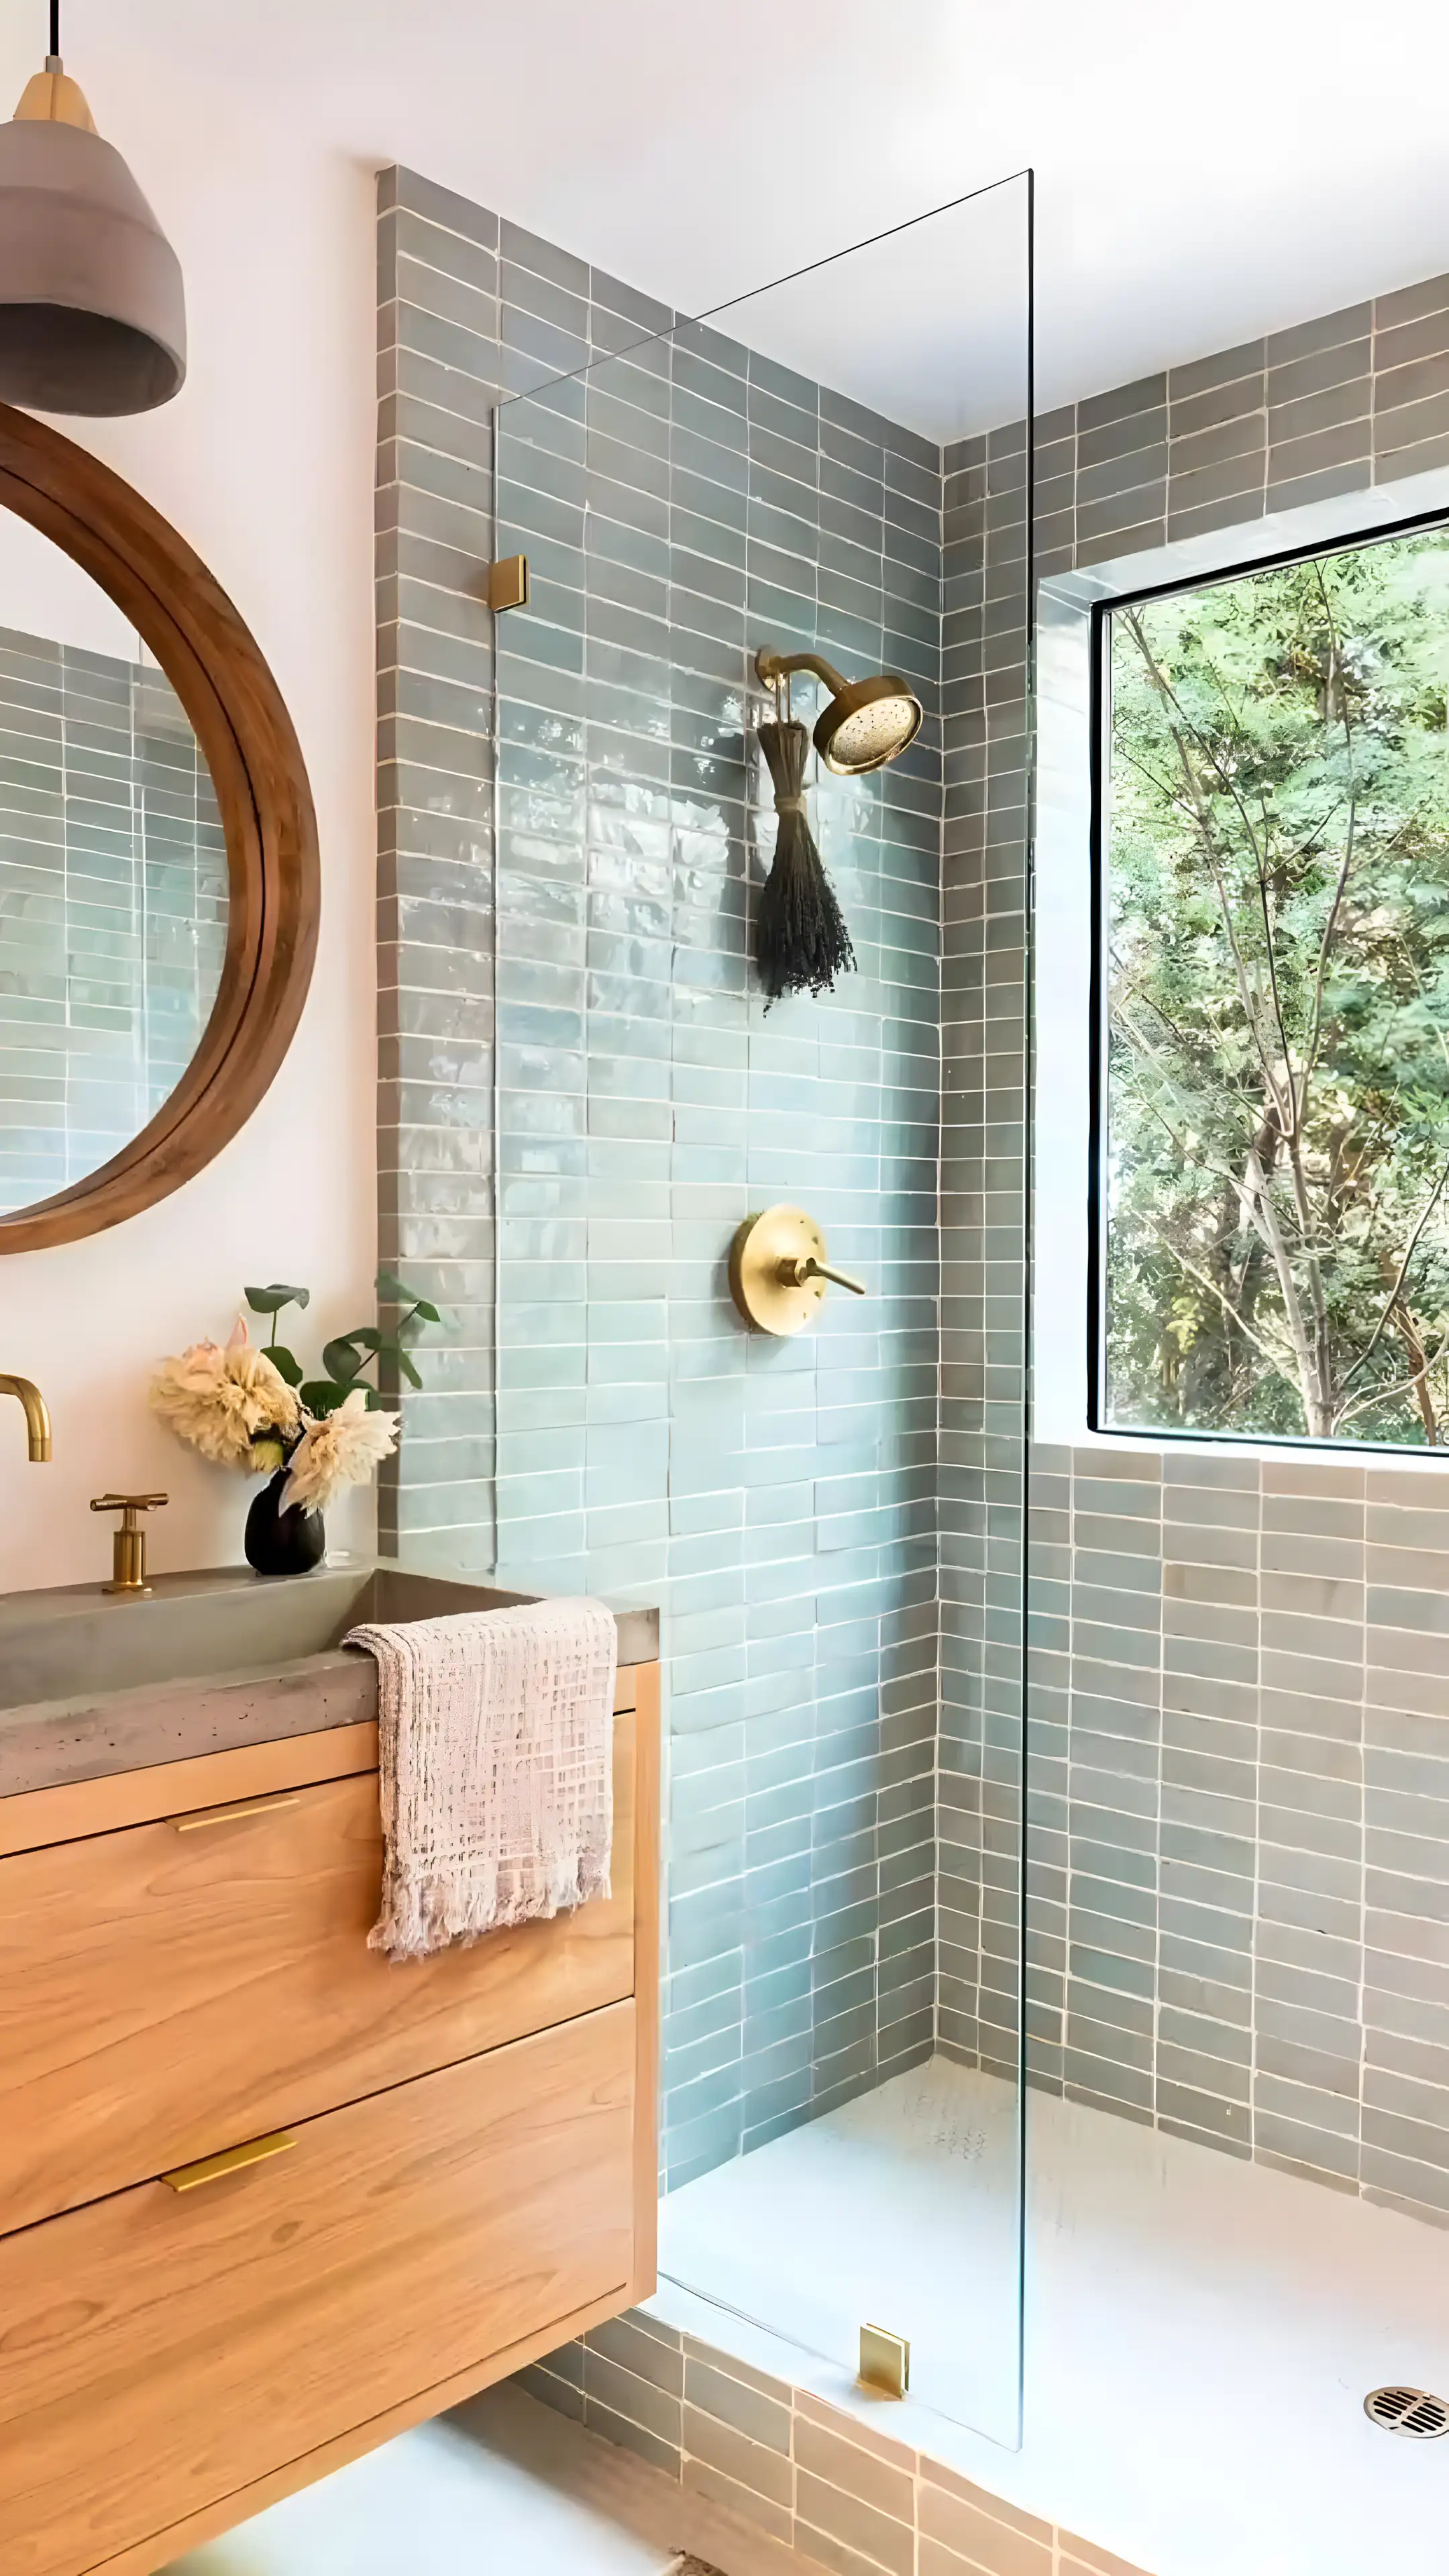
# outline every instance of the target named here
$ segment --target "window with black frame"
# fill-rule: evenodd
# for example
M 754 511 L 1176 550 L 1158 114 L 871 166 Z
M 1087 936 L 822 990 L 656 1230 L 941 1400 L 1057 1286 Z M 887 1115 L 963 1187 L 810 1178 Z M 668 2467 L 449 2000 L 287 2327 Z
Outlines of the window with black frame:
M 1449 535 L 1437 524 L 1124 602 L 1098 612 L 1097 1055 L 1094 1118 L 1093 1424 L 1101 1429 L 1421 1448 L 1449 1442 Z

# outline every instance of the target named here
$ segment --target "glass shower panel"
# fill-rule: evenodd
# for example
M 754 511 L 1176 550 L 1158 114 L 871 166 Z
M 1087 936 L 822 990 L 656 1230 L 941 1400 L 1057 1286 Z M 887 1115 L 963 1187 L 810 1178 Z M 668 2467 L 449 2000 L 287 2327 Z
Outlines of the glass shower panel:
M 496 627 L 497 1574 L 506 1583 L 660 1604 L 664 1613 L 667 1902 L 660 2272 L 782 2339 L 781 2367 L 826 2386 L 855 2371 L 867 2323 L 910 2342 L 912 2398 L 1011 2444 L 1019 2429 L 1025 875 L 1029 735 L 1030 181 L 1016 178 L 698 319 L 678 320 L 596 272 L 572 317 L 580 364 L 543 382 L 531 361 L 496 415 L 496 554 L 529 557 L 531 595 Z M 778 823 L 755 728 L 776 710 L 753 669 L 758 649 L 820 655 L 849 680 L 895 673 L 925 710 L 911 747 L 869 775 L 807 769 L 809 818 L 855 949 L 834 991 L 765 1003 L 751 948 Z M 782 1339 L 747 1329 L 728 1292 L 729 1244 L 745 1216 L 782 1203 L 806 1210 L 866 1297 L 830 1289 L 813 1328 Z M 813 725 L 830 687 L 796 678 L 793 711 Z

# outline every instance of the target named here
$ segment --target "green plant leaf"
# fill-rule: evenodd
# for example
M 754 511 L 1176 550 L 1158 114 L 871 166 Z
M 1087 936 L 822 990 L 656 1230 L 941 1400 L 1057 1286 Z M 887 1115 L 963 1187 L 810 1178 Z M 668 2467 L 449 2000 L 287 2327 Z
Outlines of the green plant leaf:
M 304 1287 L 279 1283 L 273 1283 L 264 1287 L 246 1287 L 244 1293 L 246 1304 L 252 1312 L 264 1315 L 275 1315 L 292 1302 L 304 1309 L 310 1304 L 310 1290 Z
M 423 1385 L 422 1376 L 406 1351 L 399 1347 L 394 1354 L 400 1370 L 414 1389 L 421 1389 Z
M 267 1355 L 287 1385 L 294 1389 L 302 1383 L 303 1368 L 291 1351 L 284 1346 L 272 1344 L 267 1346 Z
M 356 1379 L 369 1358 L 380 1352 L 384 1346 L 384 1338 L 377 1327 L 363 1325 L 326 1343 L 322 1353 L 324 1367 L 331 1377 L 348 1386 Z
M 352 1390 L 350 1386 L 328 1379 L 306 1380 L 299 1389 L 299 1399 L 309 1414 L 319 1419 L 325 1418 L 338 1408 Z
M 414 1293 L 394 1272 L 384 1269 L 378 1273 L 375 1284 L 378 1297 L 385 1303 L 408 1305 L 415 1303 Z

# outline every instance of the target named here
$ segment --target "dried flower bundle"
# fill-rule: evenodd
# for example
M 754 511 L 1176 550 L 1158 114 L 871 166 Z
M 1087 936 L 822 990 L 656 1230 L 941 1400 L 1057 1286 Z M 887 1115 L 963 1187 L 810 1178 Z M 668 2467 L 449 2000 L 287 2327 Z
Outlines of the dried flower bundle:
M 378 1409 L 369 1409 L 366 1390 L 358 1387 L 330 1415 L 309 1422 L 291 1457 L 290 1471 L 280 1499 L 283 1511 L 299 1505 L 310 1512 L 325 1511 L 346 1486 L 368 1482 L 380 1462 L 395 1451 L 398 1416 Z
M 240 1317 L 225 1347 L 204 1341 L 159 1364 L 148 1394 L 151 1408 L 176 1434 L 212 1461 L 254 1473 L 280 1464 L 302 1425 L 298 1398 L 263 1352 L 249 1345 L 246 1324 Z

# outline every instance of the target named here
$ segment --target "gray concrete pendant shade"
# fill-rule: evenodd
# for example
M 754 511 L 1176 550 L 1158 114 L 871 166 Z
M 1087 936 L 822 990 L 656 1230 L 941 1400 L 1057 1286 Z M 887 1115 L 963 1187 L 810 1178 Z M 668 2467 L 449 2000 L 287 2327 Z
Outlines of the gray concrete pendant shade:
M 0 400 L 57 414 L 116 415 L 141 412 L 167 402 L 179 390 L 186 372 L 185 304 L 180 264 L 121 155 L 96 133 L 82 94 L 54 55 L 27 87 L 12 122 L 0 125 Z

